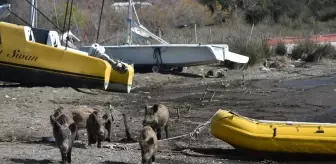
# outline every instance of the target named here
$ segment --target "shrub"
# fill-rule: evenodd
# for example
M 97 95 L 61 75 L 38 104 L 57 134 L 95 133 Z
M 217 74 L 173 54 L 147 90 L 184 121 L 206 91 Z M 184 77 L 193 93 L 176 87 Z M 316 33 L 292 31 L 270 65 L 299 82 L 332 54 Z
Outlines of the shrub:
M 298 44 L 294 47 L 292 52 L 291 57 L 296 60 L 302 58 L 308 54 L 312 53 L 316 47 L 317 46 L 314 42 L 309 40 L 306 40 Z
M 323 45 L 319 45 L 315 52 L 314 51 L 314 56 L 316 56 L 320 58 L 330 58 L 334 59 L 336 56 L 336 50 L 334 46 L 330 44 L 325 44 Z
M 195 23 L 200 24 L 208 24 L 211 13 L 207 7 L 202 5 L 196 1 L 190 0 L 174 0 L 156 1 L 152 0 L 151 2 L 153 6 L 142 9 L 137 13 L 141 19 L 141 23 L 151 31 L 156 31 L 157 27 L 165 28 L 166 29 L 170 28 L 175 27 L 182 24 L 191 24 Z
M 248 40 L 245 35 L 242 35 L 238 36 L 229 36 L 227 42 L 229 46 L 231 52 L 234 52 L 239 54 L 244 55 L 249 57 L 249 60 L 248 65 L 252 66 L 263 61 L 263 59 L 267 58 L 271 55 L 271 51 L 265 40 L 260 37 L 258 38 L 251 39 L 251 41 Z
M 275 53 L 278 55 L 285 55 L 287 53 L 287 49 L 284 43 L 280 42 L 276 45 L 275 49 Z
M 321 45 L 309 40 L 307 40 L 303 42 L 294 47 L 292 54 L 292 58 L 296 60 L 299 59 L 301 59 L 307 62 L 313 62 L 318 61 L 323 58 L 335 58 L 336 53 L 336 49 L 330 44 L 325 44 Z

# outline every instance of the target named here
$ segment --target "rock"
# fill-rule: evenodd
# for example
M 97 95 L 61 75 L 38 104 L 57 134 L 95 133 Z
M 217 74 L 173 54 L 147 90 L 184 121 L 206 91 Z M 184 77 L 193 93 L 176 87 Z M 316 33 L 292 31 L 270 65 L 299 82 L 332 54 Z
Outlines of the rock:
M 260 69 L 262 71 L 270 71 L 270 69 L 265 67 L 266 66 L 261 66 Z
M 295 61 L 294 64 L 295 67 L 298 68 L 309 68 L 306 64 L 306 62 L 302 61 Z
M 223 69 L 212 69 L 207 72 L 204 76 L 208 78 L 218 78 L 225 77 L 225 73 L 224 72 L 228 70 L 225 68 Z

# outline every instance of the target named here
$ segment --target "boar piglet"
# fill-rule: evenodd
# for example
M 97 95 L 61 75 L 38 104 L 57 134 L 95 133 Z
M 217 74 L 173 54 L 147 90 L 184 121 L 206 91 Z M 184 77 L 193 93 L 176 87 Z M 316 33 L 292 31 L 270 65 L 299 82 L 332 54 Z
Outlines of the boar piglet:
M 101 117 L 100 118 L 99 113 L 98 111 L 94 111 L 88 117 L 86 126 L 88 137 L 88 145 L 94 144 L 97 142 L 98 142 L 96 147 L 101 148 L 101 142 L 105 140 L 109 142 L 111 141 L 111 136 L 112 120 L 111 116 L 107 115 L 109 114 L 105 114 Z
M 55 142 L 59 149 L 61 154 L 62 159 L 62 163 L 71 163 L 71 153 L 73 145 L 73 141 L 74 141 L 76 135 L 77 127 L 75 123 L 69 124 L 64 114 L 61 114 L 57 119 L 52 115 L 50 115 L 50 122 L 52 123 L 55 140 Z
M 149 126 L 143 126 L 142 130 L 140 132 L 139 143 L 141 151 L 142 160 L 142 164 L 152 164 L 152 162 L 155 162 L 155 156 L 157 151 L 158 145 L 158 140 L 156 135 L 153 129 Z

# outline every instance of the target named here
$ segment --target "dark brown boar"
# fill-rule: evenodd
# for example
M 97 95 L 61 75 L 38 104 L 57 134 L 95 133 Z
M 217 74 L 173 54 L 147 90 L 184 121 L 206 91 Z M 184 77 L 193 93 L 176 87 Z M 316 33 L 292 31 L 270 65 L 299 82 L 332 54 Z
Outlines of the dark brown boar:
M 148 107 L 146 104 L 145 113 L 145 117 L 142 124 L 144 126 L 148 125 L 151 126 L 154 131 L 156 131 L 157 137 L 159 141 L 161 138 L 161 130 L 163 127 L 165 128 L 166 138 L 168 138 L 168 127 L 169 115 L 169 111 L 167 107 L 165 105 L 161 104 L 155 104 L 151 107 Z
M 50 122 L 52 123 L 53 131 L 55 139 L 55 142 L 60 151 L 62 159 L 62 163 L 71 163 L 71 154 L 73 145 L 73 141 L 74 141 L 77 129 L 77 127 L 75 123 L 69 124 L 67 119 L 66 116 L 67 115 L 62 114 L 60 115 L 59 115 L 57 119 L 52 115 L 50 115 Z
M 78 129 L 86 129 L 86 126 L 87 120 L 89 116 L 92 112 L 93 112 L 97 110 L 93 108 L 85 108 L 81 107 L 83 108 L 78 108 L 70 109 L 69 114 L 70 112 L 74 121 L 75 122 L 76 122 Z M 79 139 L 78 132 L 75 139 L 77 140 Z
M 154 130 L 150 126 L 146 125 L 148 126 L 143 126 L 142 130 L 140 132 L 139 143 L 141 151 L 142 160 L 142 164 L 152 164 L 152 162 L 155 162 L 155 156 L 157 151 L 158 145 L 158 140 Z
M 89 116 L 87 120 L 87 126 L 86 126 L 88 138 L 88 145 L 94 144 L 98 141 L 97 146 L 99 148 L 101 148 L 101 142 L 105 140 L 106 141 L 110 142 L 111 141 L 111 137 L 112 123 L 113 120 L 111 116 L 107 114 L 105 114 L 101 117 L 100 118 L 100 113 L 97 111 L 93 111 Z
M 83 107 L 68 109 L 66 110 L 62 107 L 60 107 L 54 111 L 54 116 L 56 119 L 59 115 L 64 114 L 65 114 L 70 123 L 74 121 L 76 123 L 78 130 L 84 129 L 86 128 L 86 123 L 87 119 L 92 112 L 96 110 L 97 109 L 87 107 Z M 78 132 L 77 130 L 77 132 L 75 140 L 77 140 L 79 139 Z

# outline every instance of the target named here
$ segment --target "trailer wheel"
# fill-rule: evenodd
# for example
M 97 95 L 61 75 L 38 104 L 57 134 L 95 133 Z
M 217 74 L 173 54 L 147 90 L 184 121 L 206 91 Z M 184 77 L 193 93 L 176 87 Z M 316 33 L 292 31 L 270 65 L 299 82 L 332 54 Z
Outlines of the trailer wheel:
M 157 66 L 153 66 L 152 68 L 152 72 L 157 73 L 159 73 L 160 68 Z

